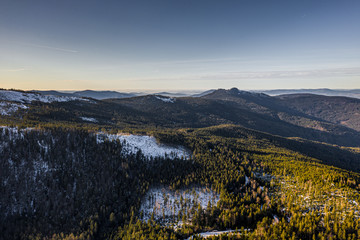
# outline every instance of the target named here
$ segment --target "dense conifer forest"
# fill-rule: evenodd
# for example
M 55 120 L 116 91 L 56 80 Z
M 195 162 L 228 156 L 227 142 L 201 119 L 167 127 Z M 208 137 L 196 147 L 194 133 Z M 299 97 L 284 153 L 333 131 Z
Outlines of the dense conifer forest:
M 239 127 L 227 125 L 202 129 L 183 129 L 158 132 L 149 131 L 148 134 L 154 134 L 161 141 L 170 144 L 180 144 L 193 151 L 189 160 L 179 159 L 154 158 L 150 160 L 142 155 L 141 151 L 135 154 L 122 154 L 122 143 L 118 141 L 97 142 L 95 133 L 89 130 L 70 128 L 41 128 L 27 129 L 3 128 L 1 136 L 1 220 L 1 234 L 3 238 L 38 239 L 46 238 L 63 239 L 184 239 L 197 233 L 214 229 L 221 230 L 233 229 L 238 231 L 228 234 L 230 239 L 358 239 L 360 235 L 359 204 L 360 177 L 358 173 L 334 167 L 332 163 L 313 158 L 277 145 L 275 140 L 246 131 Z M 194 186 L 204 186 L 221 195 L 217 204 L 204 209 L 200 206 L 191 208 L 191 217 L 187 217 L 185 213 L 180 213 L 177 217 L 183 220 L 181 227 L 174 228 L 171 224 L 163 225 L 152 218 L 146 221 L 141 221 L 140 205 L 146 191 L 152 186 L 162 184 L 174 190 Z M 211 239 L 220 239 L 217 235 Z

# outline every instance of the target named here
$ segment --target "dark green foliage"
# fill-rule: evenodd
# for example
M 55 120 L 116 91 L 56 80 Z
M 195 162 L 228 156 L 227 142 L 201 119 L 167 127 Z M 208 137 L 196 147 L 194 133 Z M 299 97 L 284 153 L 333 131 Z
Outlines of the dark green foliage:
M 243 132 L 243 136 L 239 138 L 232 138 L 216 137 L 211 130 L 219 131 L 223 136 L 227 134 L 234 136 L 236 132 L 234 128 L 225 127 L 213 129 L 207 129 L 191 131 L 183 144 L 193 148 L 194 160 L 203 167 L 197 171 L 193 181 L 203 185 L 209 184 L 215 189 L 221 193 L 219 205 L 205 209 L 197 208 L 189 226 L 185 226 L 175 233 L 183 236 L 178 239 L 182 239 L 194 233 L 210 229 L 239 229 L 243 227 L 253 229 L 245 234 L 239 233 L 213 237 L 209 239 L 314 239 L 329 239 L 331 235 L 335 239 L 357 239 L 359 235 L 358 228 L 360 221 L 353 215 L 346 215 L 345 220 L 340 219 L 338 213 L 328 214 L 326 218 L 321 217 L 326 210 L 317 210 L 303 214 L 302 210 L 299 205 L 293 204 L 296 197 L 309 191 L 319 191 L 330 192 L 334 190 L 341 191 L 345 194 L 355 193 L 354 190 L 360 188 L 360 178 L 359 174 L 342 170 L 321 164 L 320 161 L 286 149 L 278 147 L 271 142 L 264 139 L 258 139 L 256 135 Z M 287 191 L 279 189 L 283 180 L 273 182 L 263 177 L 265 171 L 272 174 L 277 179 L 282 179 L 282 176 L 289 177 L 293 183 Z M 342 211 L 341 202 L 335 202 L 332 208 Z M 124 229 L 119 229 L 118 235 L 130 237 Z M 245 175 L 250 179 L 249 183 L 245 186 Z M 163 139 L 169 138 L 171 134 L 163 135 Z M 143 230 L 132 232 L 132 234 L 140 234 Z M 291 186 L 298 186 L 296 191 Z M 358 201 L 360 196 L 354 196 Z M 178 132 L 173 136 L 177 138 Z M 282 196 L 287 196 L 284 201 Z M 326 224 L 332 227 L 326 228 Z
M 203 98 L 177 98 L 174 103 L 166 103 L 153 96 L 91 102 L 79 101 L 47 103 L 33 102 L 28 110 L 20 110 L 11 116 L 1 116 L 0 123 L 24 128 L 30 126 L 37 128 L 30 130 L 0 130 L 0 239 L 184 239 L 202 231 L 236 229 L 236 233 L 220 236 L 214 236 L 209 239 L 360 239 L 359 205 L 360 199 L 360 155 L 359 150 L 311 141 L 315 140 L 351 146 L 358 146 L 360 137 L 358 132 L 324 121 L 323 117 L 295 107 L 291 109 L 277 99 L 259 94 L 251 94 L 233 89 L 217 91 Z M 170 225 L 166 226 L 154 221 L 142 222 L 139 210 L 142 199 L 150 186 L 165 186 L 173 190 L 201 186 L 209 188 L 220 194 L 220 201 L 204 209 L 199 206 L 191 206 L 191 217 L 182 212 L 173 219 L 183 220 L 184 225 L 176 230 Z M 145 159 L 141 152 L 123 155 L 120 141 L 97 143 L 94 133 L 101 131 L 109 133 L 128 132 L 155 136 L 159 142 L 186 147 L 193 154 L 189 160 L 163 158 Z M 83 121 L 80 117 L 92 117 L 98 119 L 96 123 Z
M 1 234 L 9 234 L 14 230 L 21 232 L 36 231 L 39 227 L 43 233 L 50 233 L 65 229 L 69 231 L 77 231 L 81 221 L 95 215 L 99 215 L 98 219 L 107 218 L 111 210 L 119 214 L 118 218 L 120 223 L 130 206 L 137 203 L 139 196 L 146 191 L 147 185 L 140 167 L 144 165 L 144 160 L 134 155 L 121 157 L 121 146 L 117 143 L 111 142 L 97 143 L 96 138 L 84 131 L 54 129 L 50 131 L 34 130 L 21 132 L 22 137 L 15 138 L 12 133 L 0 135 L 1 142 L 10 143 L 1 150 L 1 166 L 0 183 L 6 181 L 6 185 L 1 185 L 1 220 Z M 18 229 L 8 228 L 18 222 L 21 219 Z M 17 209 L 16 214 L 10 214 L 12 208 Z

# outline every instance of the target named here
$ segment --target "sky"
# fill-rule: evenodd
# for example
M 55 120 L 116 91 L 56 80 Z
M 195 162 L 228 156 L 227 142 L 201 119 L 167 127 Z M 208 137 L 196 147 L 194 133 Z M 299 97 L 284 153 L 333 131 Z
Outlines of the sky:
M 102 90 L 181 90 L 227 88 L 235 87 L 246 90 L 255 89 L 325 88 L 349 89 L 360 87 L 360 1 L 356 0 L 207 0 L 111 0 L 104 1 L 82 0 L 32 0 L 0 0 L 0 88 L 32 89 L 77 90 L 87 89 Z

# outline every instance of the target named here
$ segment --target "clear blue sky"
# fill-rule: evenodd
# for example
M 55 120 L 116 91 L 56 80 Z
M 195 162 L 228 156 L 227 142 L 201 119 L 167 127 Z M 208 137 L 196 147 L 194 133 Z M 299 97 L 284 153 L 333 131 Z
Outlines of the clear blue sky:
M 281 1 L 263 0 L 217 0 L 131 0 L 127 1 L 55 0 L 32 1 L 22 0 L 0 0 L 0 87 L 4 88 L 69 90 L 74 89 L 200 89 L 237 87 L 241 89 L 307 88 L 360 88 L 360 1 L 335 0 L 285 0 Z

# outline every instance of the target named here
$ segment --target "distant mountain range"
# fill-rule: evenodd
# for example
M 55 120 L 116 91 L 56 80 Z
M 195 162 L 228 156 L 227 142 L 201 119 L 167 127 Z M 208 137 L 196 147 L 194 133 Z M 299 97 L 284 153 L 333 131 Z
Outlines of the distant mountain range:
M 269 90 L 265 90 L 255 91 L 257 92 L 261 92 L 272 96 L 276 95 L 291 94 L 296 94 L 305 93 L 322 95 L 329 96 L 342 96 L 356 98 L 360 98 L 360 89 L 351 89 L 347 90 L 337 89 L 330 89 L 325 88 L 321 89 L 285 89 Z
M 104 99 L 117 98 L 127 98 L 137 96 L 141 96 L 148 95 L 151 93 L 145 92 L 129 92 L 107 91 L 102 91 L 88 90 L 71 92 L 53 91 L 54 90 L 47 91 L 33 90 L 34 92 L 38 92 L 42 94 L 49 95 L 63 96 L 72 97 L 86 97 L 100 100 Z M 321 95 L 330 96 L 342 96 L 356 98 L 360 98 L 360 89 L 341 90 L 333 89 L 287 89 L 265 90 L 251 90 L 248 92 L 263 93 L 272 96 L 282 95 L 287 94 L 301 94 L 305 93 Z M 156 92 L 150 94 L 159 95 L 173 97 L 201 97 L 211 93 L 217 89 L 211 89 L 206 91 L 183 91 L 171 92 Z
M 168 93 L 135 96 L 131 94 L 111 91 L 93 91 L 89 90 L 71 93 L 62 93 L 54 91 L 41 91 L 41 95 L 46 95 L 44 99 L 29 92 L 4 91 L 0 97 L 0 113 L 7 115 L 22 113 L 21 117 L 30 120 L 49 122 L 60 122 L 91 123 L 86 119 L 90 119 L 100 125 L 118 127 L 146 126 L 167 128 L 204 127 L 214 126 L 222 124 L 234 124 L 254 130 L 285 137 L 299 137 L 305 139 L 346 146 L 360 146 L 360 100 L 355 98 L 326 96 L 310 94 L 292 94 L 272 96 L 259 92 L 242 91 L 236 88 L 212 90 L 192 96 L 180 97 L 170 97 Z M 32 101 L 21 101 L 26 98 Z M 97 99 L 89 101 L 88 98 Z M 12 99 L 12 95 L 18 98 Z
M 33 90 L 36 92 L 46 95 L 50 95 L 74 97 L 84 97 L 96 99 L 100 100 L 110 98 L 124 98 L 136 96 L 135 94 L 127 93 L 123 93 L 115 91 L 98 91 L 90 90 L 78 91 L 71 93 L 55 91 L 43 91 Z
M 104 91 L 86 90 L 82 91 L 68 92 L 56 91 L 52 90 L 46 91 L 36 90 L 32 90 L 32 92 L 37 92 L 46 95 L 64 96 L 69 97 L 84 97 L 96 99 L 101 100 L 105 99 L 118 98 L 127 98 L 136 96 L 140 96 L 149 95 L 149 93 L 147 92 L 130 92 Z M 179 97 L 192 96 L 197 97 L 205 95 L 216 90 L 210 90 L 203 92 L 199 93 L 195 93 L 193 91 L 189 92 L 157 92 L 151 94 L 155 95 L 159 95 L 173 97 Z

